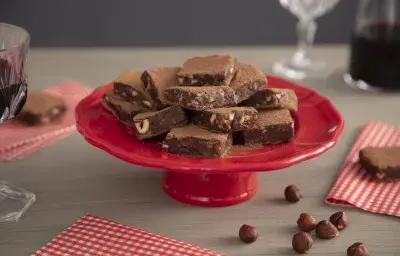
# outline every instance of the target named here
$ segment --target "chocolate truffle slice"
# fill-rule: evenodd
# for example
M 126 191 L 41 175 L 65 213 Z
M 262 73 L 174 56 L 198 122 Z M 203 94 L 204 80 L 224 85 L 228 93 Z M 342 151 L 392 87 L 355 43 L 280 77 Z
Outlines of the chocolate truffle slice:
M 185 126 L 177 128 L 172 129 L 168 134 L 166 138 L 163 143 L 163 149 L 167 152 L 174 154 L 178 154 L 187 156 L 208 157 L 212 158 L 215 157 L 222 157 L 226 155 L 229 151 L 231 147 L 232 143 L 232 139 L 231 134 L 215 133 L 198 127 L 192 124 L 190 124 Z
M 395 147 L 368 147 L 360 150 L 359 155 L 359 161 L 364 170 L 371 174 L 375 178 L 379 180 L 389 180 L 400 179 L 400 145 Z
M 258 113 L 258 119 L 254 126 L 248 130 L 243 132 L 244 140 L 246 144 L 274 144 L 284 142 L 291 140 L 294 136 L 294 121 L 291 116 L 289 110 L 285 109 L 277 109 L 275 110 L 260 110 Z
M 156 104 L 153 101 L 149 94 L 146 90 L 142 81 L 141 80 L 142 72 L 135 70 L 128 70 L 121 74 L 114 82 L 114 92 L 118 95 L 132 102 L 135 102 L 140 105 L 149 110 L 156 110 L 157 108 Z
M 237 62 L 237 70 L 229 86 L 234 89 L 238 98 L 238 102 L 241 102 L 249 98 L 259 91 L 265 90 L 267 87 L 267 79 L 265 74 L 259 69 L 251 65 L 243 63 Z
M 64 102 L 61 98 L 56 97 L 52 95 L 41 92 L 32 92 L 28 93 L 27 100 L 19 115 L 17 116 L 17 120 L 27 125 L 33 125 L 46 124 L 54 122 L 59 120 L 63 116 L 67 109 Z
M 211 86 L 228 85 L 231 81 L 236 70 L 236 58 L 230 55 L 210 55 L 212 56 L 200 57 L 195 57 L 187 60 L 183 65 L 183 67 L 177 74 L 179 85 L 188 86 L 200 86 L 207 85 Z
M 154 101 L 160 106 L 164 106 L 165 99 L 164 94 L 165 89 L 173 86 L 177 86 L 177 72 L 181 69 L 178 67 L 160 67 L 158 68 L 151 68 L 147 70 L 142 74 L 141 79 L 145 87 Z
M 248 107 L 231 107 L 229 108 L 218 108 L 202 111 L 193 111 L 191 117 L 193 124 L 205 129 L 216 132 L 229 133 L 237 131 L 241 131 L 249 129 L 256 121 L 258 117 L 257 112 L 254 108 Z
M 148 111 L 139 105 L 135 102 L 131 102 L 126 100 L 120 96 L 115 94 L 113 90 L 109 90 L 104 93 L 102 99 L 102 105 L 109 111 L 122 123 L 129 125 L 134 125 L 133 119 L 136 114 Z
M 171 87 L 165 90 L 165 98 L 168 104 L 180 106 L 187 109 L 196 110 L 203 110 L 215 108 L 235 106 L 237 102 L 236 96 L 234 91 L 231 87 L 227 86 L 213 86 L 189 87 L 180 86 L 176 87 Z
M 298 99 L 294 91 L 290 89 L 269 88 L 262 91 L 257 92 L 252 96 L 248 99 L 242 102 L 241 105 L 246 106 L 251 106 L 257 109 L 273 109 L 271 108 L 287 109 L 291 111 L 298 111 Z
M 142 113 L 137 114 L 134 118 L 136 133 L 138 139 L 142 140 L 154 137 L 163 134 L 167 133 L 173 128 L 182 126 L 188 123 L 188 119 L 187 115 L 183 109 L 179 107 L 173 106 L 159 111 Z

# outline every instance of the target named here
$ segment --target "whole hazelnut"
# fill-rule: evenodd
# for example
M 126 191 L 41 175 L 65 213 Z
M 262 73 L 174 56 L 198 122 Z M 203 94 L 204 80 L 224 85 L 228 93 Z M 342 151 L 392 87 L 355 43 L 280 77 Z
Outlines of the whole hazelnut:
M 239 237 L 241 240 L 242 241 L 246 243 L 252 243 L 256 241 L 258 237 L 258 234 L 256 229 L 252 226 L 245 224 L 243 225 L 242 225 L 239 231 Z
M 297 224 L 300 229 L 305 232 L 309 232 L 315 229 L 316 225 L 316 221 L 314 217 L 307 213 L 301 213 L 297 221 Z
M 369 256 L 369 252 L 368 251 L 362 242 L 357 242 L 350 246 L 347 250 L 347 255 L 350 256 Z
M 299 232 L 294 235 L 292 241 L 292 246 L 295 251 L 302 254 L 307 253 L 311 248 L 313 244 L 313 240 L 309 234 L 305 232 Z
M 336 226 L 336 227 L 339 231 L 345 229 L 348 225 L 348 218 L 346 213 L 344 212 L 337 212 L 333 214 L 332 214 L 329 219 L 332 224 Z
M 317 237 L 321 238 L 322 239 L 330 239 L 334 238 L 339 235 L 339 232 L 337 228 L 330 222 L 326 220 L 321 220 L 316 226 L 315 232 L 316 232 Z
M 286 188 L 284 192 L 285 198 L 288 202 L 290 202 L 294 203 L 299 201 L 303 197 L 300 188 L 295 185 L 291 185 L 287 187 Z

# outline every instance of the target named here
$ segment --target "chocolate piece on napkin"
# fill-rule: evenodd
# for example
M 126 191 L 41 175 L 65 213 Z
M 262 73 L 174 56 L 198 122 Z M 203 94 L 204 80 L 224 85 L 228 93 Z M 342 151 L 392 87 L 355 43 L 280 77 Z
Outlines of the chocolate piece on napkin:
M 379 180 L 385 180 L 400 179 L 400 146 L 398 147 L 371 147 L 363 148 L 359 153 L 359 160 L 361 165 L 368 173 L 374 177 Z

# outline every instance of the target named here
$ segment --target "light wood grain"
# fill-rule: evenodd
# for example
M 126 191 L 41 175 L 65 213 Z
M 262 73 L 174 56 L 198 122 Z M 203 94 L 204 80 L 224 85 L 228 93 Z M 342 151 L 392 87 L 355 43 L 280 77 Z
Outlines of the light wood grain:
M 341 208 L 325 205 L 323 199 L 335 178 L 339 167 L 360 126 L 371 118 L 400 125 L 400 115 L 394 109 L 399 107 L 399 95 L 370 95 L 351 90 L 340 79 L 340 70 L 326 79 L 309 80 L 302 83 L 331 98 L 345 118 L 346 128 L 337 146 L 320 157 L 280 171 L 260 174 L 260 189 L 255 198 L 243 204 L 231 207 L 210 209 L 184 205 L 167 197 L 161 188 L 162 171 L 130 165 L 118 160 L 86 143 L 80 135 L 76 134 L 21 161 L 0 164 L 0 178 L 14 183 L 37 194 L 37 202 L 18 223 L 0 224 L 0 255 L 14 256 L 29 255 L 58 234 L 87 212 L 141 228 L 232 255 L 295 255 L 291 249 L 291 238 L 296 230 L 295 223 L 299 213 L 306 211 L 312 213 L 318 219 L 324 219 Z M 292 48 L 173 49 L 146 49 L 32 50 L 29 57 L 29 90 L 41 89 L 66 79 L 78 80 L 93 86 L 107 83 L 125 69 L 178 64 L 190 56 L 212 53 L 231 52 L 243 61 L 257 65 L 268 71 L 274 60 L 291 53 Z M 336 239 L 329 241 L 316 241 L 310 255 L 342 256 L 350 244 L 357 241 L 365 242 L 373 255 L 386 256 L 400 255 L 400 218 L 377 215 L 349 208 L 350 226 Z M 346 47 L 335 46 L 317 48 L 316 55 L 329 61 L 332 67 L 344 68 L 347 62 Z M 237 240 L 238 228 L 245 223 L 256 226 L 260 234 L 259 241 L 250 245 L 244 245 Z M 304 191 L 305 198 L 299 204 L 289 205 L 282 201 L 284 187 L 293 183 L 299 185 Z

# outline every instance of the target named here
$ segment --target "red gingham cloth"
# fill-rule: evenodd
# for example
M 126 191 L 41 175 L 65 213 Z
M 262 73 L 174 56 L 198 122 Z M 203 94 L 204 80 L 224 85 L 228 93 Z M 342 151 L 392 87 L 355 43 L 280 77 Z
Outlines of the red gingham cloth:
M 15 120 L 10 120 L 0 125 L 0 161 L 8 161 L 20 159 L 34 152 L 60 140 L 75 131 L 75 108 L 79 101 L 88 95 L 93 90 L 83 85 L 75 82 L 69 81 L 46 89 L 44 92 L 57 96 L 63 99 L 67 107 L 67 112 L 60 123 L 45 125 L 37 127 L 29 127 L 22 125 Z
M 359 150 L 367 146 L 395 146 L 400 144 L 400 128 L 396 127 L 380 122 L 369 122 L 363 127 L 358 136 L 354 145 L 341 168 L 339 175 L 331 190 L 325 198 L 325 202 L 329 204 L 345 205 L 349 205 L 357 207 L 369 212 L 378 213 L 396 216 L 400 216 L 400 181 L 385 182 L 372 180 L 370 175 L 364 171 L 358 163 L 358 156 Z
M 69 256 L 115 256 L 119 255 L 124 256 L 223 256 L 223 254 L 219 254 L 203 248 L 165 237 L 160 235 L 154 234 L 125 225 L 104 219 L 90 214 L 86 214 L 69 228 L 36 252 L 33 256 L 54 256 L 58 255 Z

